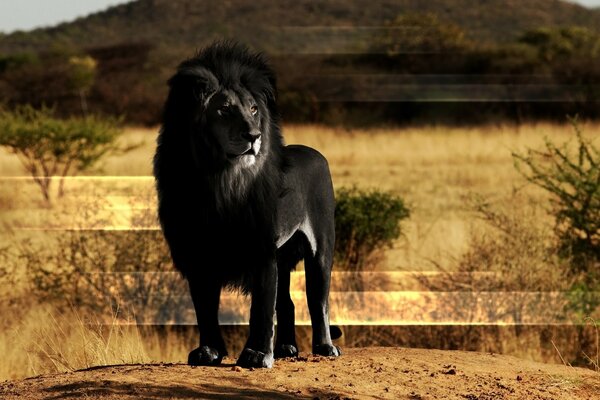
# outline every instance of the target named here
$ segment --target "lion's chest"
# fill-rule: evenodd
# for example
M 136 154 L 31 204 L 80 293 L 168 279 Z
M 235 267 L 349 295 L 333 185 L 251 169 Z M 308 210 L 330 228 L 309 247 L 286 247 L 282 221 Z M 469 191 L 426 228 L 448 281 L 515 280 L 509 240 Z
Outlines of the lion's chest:
M 275 236 L 270 226 L 268 219 L 264 219 L 248 218 L 248 216 L 235 218 L 232 216 L 226 219 L 219 219 L 208 222 L 204 230 L 205 234 L 204 239 L 200 245 L 206 253 L 218 258 L 229 263 L 238 263 L 241 259 L 245 262 L 251 262 L 255 260 L 262 260 L 270 253 L 275 252 Z

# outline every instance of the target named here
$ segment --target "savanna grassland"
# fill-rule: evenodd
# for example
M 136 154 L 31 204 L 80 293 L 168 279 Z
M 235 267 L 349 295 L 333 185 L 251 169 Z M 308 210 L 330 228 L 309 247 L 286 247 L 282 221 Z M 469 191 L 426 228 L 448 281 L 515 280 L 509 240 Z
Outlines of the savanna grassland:
M 515 168 L 512 153 L 540 147 L 546 137 L 558 143 L 569 141 L 574 136 L 571 127 L 566 125 L 537 124 L 521 126 L 482 126 L 470 128 L 433 127 L 354 130 L 305 125 L 284 127 L 285 142 L 306 144 L 320 150 L 329 160 L 335 188 L 353 186 L 391 191 L 403 197 L 411 209 L 411 217 L 402 224 L 404 235 L 388 250 L 380 263 L 369 267 L 373 272 L 394 271 L 375 290 L 391 290 L 395 295 L 384 299 L 400 304 L 409 294 L 419 306 L 434 316 L 444 312 L 436 304 L 443 301 L 444 307 L 462 310 L 471 306 L 446 293 L 499 292 L 499 297 L 474 297 L 481 310 L 455 321 L 455 325 L 470 327 L 480 324 L 480 312 L 497 312 L 489 321 L 502 321 L 501 325 L 531 326 L 531 321 L 555 323 L 562 313 L 560 300 L 542 298 L 544 312 L 536 319 L 540 309 L 529 307 L 527 296 L 510 300 L 519 302 L 518 314 L 497 311 L 506 307 L 506 292 L 554 293 L 565 289 L 562 265 L 540 249 L 551 239 L 553 222 L 547 211 L 551 206 L 546 194 L 528 184 Z M 0 236 L 3 261 L 9 274 L 0 275 L 0 297 L 3 317 L 0 333 L 0 350 L 5 361 L 0 364 L 0 380 L 56 371 L 62 371 L 102 364 L 157 361 L 184 361 L 195 335 L 179 335 L 169 331 L 159 333 L 117 323 L 117 316 L 111 323 L 111 314 L 90 315 L 71 309 L 56 309 L 50 301 L 39 301 L 32 293 L 39 289 L 39 281 L 34 283 L 28 267 L 36 260 L 19 258 L 17 242 L 29 241 L 51 252 L 60 240 L 46 233 L 68 228 L 99 228 L 103 229 L 156 228 L 151 167 L 156 129 L 128 128 L 122 138 L 123 143 L 140 145 L 128 154 L 108 157 L 92 178 L 70 178 L 66 184 L 66 196 L 49 207 L 42 202 L 40 192 L 30 180 L 19 178 L 25 174 L 16 156 L 0 151 L 0 219 L 5 229 Z M 491 341 L 508 341 L 494 350 L 544 361 L 559 361 L 560 357 L 549 338 L 535 340 L 546 349 L 531 348 L 531 342 L 508 339 L 503 336 L 478 342 L 480 351 Z M 521 222 L 515 228 L 517 240 L 507 245 L 481 213 L 482 205 Z M 333 295 L 332 314 L 339 307 L 342 322 L 354 310 Z M 503 284 L 472 278 L 478 273 L 501 274 Z M 372 306 L 364 300 L 357 303 L 362 311 L 376 313 L 392 304 Z M 452 321 L 430 317 L 412 325 L 452 325 Z M 583 131 L 590 137 L 597 136 L 600 125 L 582 124 Z M 580 349 L 574 344 L 561 350 L 576 358 Z M 470 274 L 467 281 L 456 278 L 457 274 Z M 409 316 L 396 325 L 411 325 Z M 422 297 L 429 292 L 442 293 L 436 297 Z M 134 222 L 136 213 L 143 213 L 145 217 Z M 493 269 L 494 264 L 514 267 Z M 46 276 L 37 272 L 34 277 L 39 280 Z M 346 345 L 361 343 L 348 339 Z M 487 258 L 476 258 L 483 253 Z
M 431 127 L 425 128 L 349 130 L 311 126 L 289 126 L 284 129 L 287 144 L 300 143 L 316 148 L 328 158 L 336 188 L 355 185 L 361 188 L 375 188 L 392 191 L 404 197 L 411 207 L 413 215 L 406 224 L 405 237 L 398 241 L 389 254 L 384 269 L 429 269 L 427 259 L 443 263 L 460 254 L 468 245 L 469 232 L 475 222 L 468 200 L 474 195 L 484 196 L 497 203 L 507 199 L 529 202 L 529 198 L 514 199 L 514 191 L 524 192 L 537 198 L 544 195 L 526 184 L 513 165 L 512 152 L 522 152 L 528 148 L 540 148 L 545 137 L 561 142 L 569 140 L 574 134 L 568 125 L 539 124 L 517 128 L 510 126 L 491 126 L 468 128 Z M 127 205 L 126 196 L 135 198 L 142 194 L 138 188 L 152 189 L 152 179 L 131 177 L 150 176 L 156 129 L 129 128 L 121 140 L 126 144 L 143 144 L 126 155 L 109 157 L 94 175 L 122 177 L 106 185 L 106 195 Z M 37 202 L 36 188 L 23 182 L 4 181 L 5 190 L 10 192 L 11 196 L 2 195 L 4 217 L 26 210 L 29 216 Z M 3 177 L 24 176 L 23 170 L 16 157 L 1 152 L 0 167 Z M 66 188 L 71 192 L 69 197 L 85 195 L 84 188 L 90 189 L 83 180 L 69 183 Z M 591 126 L 583 129 L 592 135 L 599 127 Z M 11 190 L 16 185 L 20 186 L 17 194 Z

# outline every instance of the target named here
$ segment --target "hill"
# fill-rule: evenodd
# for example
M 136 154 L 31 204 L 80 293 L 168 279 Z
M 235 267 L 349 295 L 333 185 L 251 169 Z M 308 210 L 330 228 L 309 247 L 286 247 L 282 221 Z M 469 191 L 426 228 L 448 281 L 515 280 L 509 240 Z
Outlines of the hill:
M 410 123 L 477 123 L 501 120 L 552 119 L 576 113 L 589 118 L 600 117 L 596 104 L 599 93 L 595 88 L 600 76 L 596 41 L 600 44 L 600 10 L 588 9 L 562 0 L 413 0 L 253 0 L 206 1 L 188 0 L 137 0 L 54 27 L 0 36 L 0 104 L 53 104 L 61 115 L 71 115 L 83 109 L 81 95 L 86 92 L 89 109 L 95 112 L 123 116 L 131 123 L 151 125 L 159 123 L 166 90 L 166 81 L 180 61 L 215 39 L 235 39 L 267 53 L 279 79 L 279 104 L 285 121 L 294 122 L 362 125 Z M 94 59 L 92 86 L 75 91 L 73 82 L 77 62 L 87 55 Z M 523 41 L 523 32 L 547 26 L 554 30 L 532 33 Z M 467 101 L 475 107 L 467 110 L 460 105 Z
M 237 38 L 255 47 L 272 53 L 301 51 L 311 53 L 360 50 L 360 48 L 339 48 L 339 41 L 349 37 L 365 37 L 399 15 L 409 13 L 435 13 L 444 21 L 455 23 L 466 30 L 471 39 L 478 41 L 508 41 L 525 30 L 545 26 L 550 27 L 576 25 L 594 28 L 600 26 L 600 10 L 593 10 L 561 0 L 529 0 L 525 2 L 518 0 L 430 0 L 426 2 L 419 0 L 292 0 L 273 1 L 269 0 L 232 0 L 225 2 L 214 0 L 203 1 L 187 0 L 139 0 L 112 7 L 106 10 L 72 22 L 29 32 L 17 32 L 0 37 L 0 53 L 9 53 L 43 50 L 58 44 L 85 47 L 108 46 L 125 42 L 146 42 L 158 47 L 166 54 L 189 54 L 190 47 L 199 47 L 219 37 Z
M 392 399 L 527 399 L 535 400 L 592 399 L 600 390 L 598 374 L 592 371 L 558 365 L 546 365 L 500 355 L 450 351 L 392 348 L 349 349 L 339 360 L 312 356 L 276 361 L 274 368 L 269 370 L 246 370 L 235 368 L 231 359 L 224 359 L 225 365 L 218 367 L 192 367 L 180 364 L 129 365 L 98 367 L 67 373 L 26 379 L 21 381 L 0 383 L 0 396 L 4 399 L 55 399 L 59 398 L 116 399 L 142 398 L 151 399 L 175 398 L 180 399 L 214 399 L 228 397 L 242 399 L 259 398 L 282 399 L 306 398 L 311 399 L 340 399 L 363 398 Z

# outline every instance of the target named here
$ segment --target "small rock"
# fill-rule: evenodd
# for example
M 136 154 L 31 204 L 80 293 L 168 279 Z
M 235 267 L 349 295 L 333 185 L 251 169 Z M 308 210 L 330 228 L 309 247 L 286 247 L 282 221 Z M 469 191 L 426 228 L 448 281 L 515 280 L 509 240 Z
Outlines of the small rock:
M 517 381 L 521 381 L 524 379 L 519 375 L 517 375 L 516 379 Z
M 449 375 L 456 375 L 456 370 L 453 368 L 452 368 L 448 370 L 443 372 L 444 374 Z
M 240 372 L 242 371 L 242 368 L 239 366 L 234 366 L 230 369 L 233 371 Z

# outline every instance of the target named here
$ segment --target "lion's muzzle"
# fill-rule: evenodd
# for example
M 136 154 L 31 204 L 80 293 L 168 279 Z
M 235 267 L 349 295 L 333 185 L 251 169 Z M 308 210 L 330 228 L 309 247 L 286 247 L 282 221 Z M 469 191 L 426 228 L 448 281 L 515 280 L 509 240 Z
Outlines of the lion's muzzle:
M 260 131 L 256 130 L 250 130 L 250 131 L 243 133 L 242 132 L 242 137 L 247 140 L 251 143 L 253 143 L 259 139 L 260 139 L 261 135 L 262 135 Z

